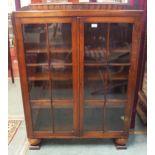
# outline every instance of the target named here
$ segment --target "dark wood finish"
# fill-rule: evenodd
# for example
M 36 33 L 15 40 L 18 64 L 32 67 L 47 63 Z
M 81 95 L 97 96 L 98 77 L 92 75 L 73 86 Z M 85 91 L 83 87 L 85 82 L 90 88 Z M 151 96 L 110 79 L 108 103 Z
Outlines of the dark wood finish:
M 52 5 L 48 4 L 49 3 L 39 4 L 35 4 L 37 5 L 32 4 L 26 8 L 22 8 L 24 9 L 41 10 L 60 10 L 58 9 L 62 10 L 66 10 L 79 9 L 79 8 L 82 9 L 97 9 L 114 10 L 127 10 L 136 9 L 136 7 L 132 6 L 132 8 L 129 4 L 125 4 L 117 3 L 119 4 L 98 3 L 88 2 L 90 3 L 86 2 L 80 3 L 81 2 L 77 3 L 79 2 L 75 3 L 77 2 L 70 3 L 65 2 L 61 3 L 61 5 L 58 4 L 60 3 L 52 3 Z
M 79 78 L 80 82 L 79 93 L 79 100 L 80 108 L 79 106 L 80 112 L 80 119 L 79 117 L 80 121 L 79 127 L 80 131 L 80 136 L 83 136 L 83 123 L 84 125 L 83 120 L 84 119 L 83 112 L 84 114 L 83 109 L 84 91 L 83 86 L 84 88 L 84 82 L 82 81 L 84 77 L 84 66 L 83 68 L 84 62 L 84 58 L 83 60 L 84 54 L 84 50 L 83 52 L 84 46 L 84 26 L 81 22 L 81 18 L 80 20 L 79 31 L 79 41 L 80 39 L 79 43 L 80 47 L 79 52 Z
M 129 139 L 122 138 L 118 138 L 114 140 L 115 145 L 117 149 L 127 149 L 126 144 L 128 140 Z
M 141 14 L 142 10 L 132 10 L 134 11 L 128 10 L 120 10 L 122 11 L 114 10 L 92 10 L 88 9 L 90 10 L 61 10 L 63 11 L 55 10 L 46 10 L 41 13 L 41 12 L 37 10 L 33 10 L 33 13 L 32 13 L 29 11 L 19 11 L 15 13 L 14 14 L 15 17 L 23 17 L 21 18 L 28 17 L 44 17 L 43 19 L 41 18 L 38 19 L 44 21 L 48 17 L 63 17 L 61 16 L 68 17 L 73 17 L 77 16 L 82 17 L 103 17 L 101 16 L 107 17 L 111 16 L 112 17 L 137 17 L 141 16 Z M 39 20 L 37 19 L 36 20 L 32 20 L 31 23 L 35 23 Z M 111 20 L 108 22 L 113 22 L 113 20 Z M 126 22 L 130 22 L 130 21 L 126 20 Z M 119 22 L 119 20 L 116 21 Z M 108 18 L 107 19 L 108 21 Z M 47 22 L 48 24 L 48 21 Z M 132 20 L 131 22 L 132 23 Z
M 129 139 L 123 138 L 117 138 L 119 139 L 115 139 L 116 146 L 117 145 L 123 146 L 126 145 L 126 144 L 128 140 Z
M 141 32 L 140 34 L 142 27 L 141 22 L 142 24 L 142 20 L 141 18 L 137 18 L 137 21 L 135 21 L 134 26 L 132 38 L 133 42 L 132 47 L 131 64 L 132 64 L 130 69 L 129 76 L 129 85 L 128 90 L 129 94 L 128 92 L 129 104 L 127 105 L 126 112 L 127 116 L 125 120 L 126 122 L 125 130 L 129 130 L 130 126 L 132 112 L 132 108 L 134 103 L 134 95 L 136 87 L 136 81 L 138 66 L 139 49 L 140 48 Z
M 59 138 L 114 138 L 117 145 L 125 146 L 127 142 L 130 127 L 132 108 L 134 100 L 138 63 L 142 10 L 133 10 L 126 5 L 86 4 L 76 4 L 60 4 L 32 5 L 25 7 L 20 11 L 13 13 L 18 56 L 22 93 L 28 137 L 30 139 Z M 87 58 L 85 54 L 86 37 L 85 34 L 85 24 L 97 24 L 107 26 L 106 33 L 107 34 L 105 47 L 99 47 L 104 54 L 103 58 L 104 61 L 99 59 L 100 57 L 93 59 L 91 53 L 88 57 L 92 60 L 87 62 Z M 131 36 L 132 40 L 130 49 L 123 46 L 119 47 L 113 47 L 111 44 L 111 39 L 115 37 L 113 33 L 111 33 L 113 27 L 122 25 L 123 24 L 132 26 Z M 40 25 L 39 33 L 42 44 L 45 41 L 46 46 L 41 48 L 36 42 L 30 44 L 24 42 L 24 33 L 22 27 L 24 25 Z M 86 112 L 90 113 L 90 111 L 96 109 L 94 112 L 98 111 L 102 111 L 101 117 L 97 117 L 97 123 L 100 118 L 104 120 L 100 122 L 101 128 L 86 130 L 85 127 L 86 127 L 85 122 L 90 128 L 89 121 L 89 116 L 86 117 Z M 67 42 L 69 38 L 69 30 L 67 31 L 67 35 L 58 35 L 63 32 L 65 34 L 65 30 L 57 31 L 64 26 L 58 28 L 58 24 L 71 24 L 71 39 L 70 37 L 71 47 Z M 118 118 L 121 128 L 110 127 L 116 122 L 116 127 L 119 127 L 119 122 L 115 121 L 107 120 L 107 116 L 112 114 L 107 110 L 113 110 L 117 112 Z M 101 88 L 94 91 L 87 95 L 85 92 L 85 84 L 87 80 L 91 89 L 93 88 L 93 83 L 98 84 L 98 82 L 103 83 L 95 87 L 103 86 Z M 65 38 L 62 43 L 66 43 L 65 48 L 61 44 L 61 39 L 59 43 L 51 40 L 56 36 Z M 95 41 L 91 38 L 90 49 L 90 53 L 97 50 Z M 122 54 L 128 55 L 131 52 L 129 62 L 126 60 L 122 62 L 116 61 L 122 58 Z M 28 54 L 32 55 L 36 57 L 34 62 L 26 62 L 25 58 Z M 34 121 L 40 116 L 41 118 L 45 117 L 46 121 L 39 119 L 37 123 L 41 124 L 34 129 Z M 45 54 L 48 58 L 45 62 L 38 62 L 39 54 L 43 54 L 39 57 L 44 57 Z M 34 91 L 36 94 L 40 91 L 45 91 L 45 95 L 42 99 L 42 93 L 39 94 L 39 99 L 35 98 Z M 57 121 L 61 121 L 58 128 L 64 129 L 68 126 L 67 130 L 60 131 L 56 129 Z M 50 39 L 50 30 L 52 27 L 54 34 Z M 28 68 L 33 69 L 29 76 L 27 72 Z M 64 61 L 51 62 L 58 58 L 57 57 Z M 92 95 L 99 93 L 100 98 L 95 97 Z M 66 114 L 72 110 L 73 116 Z M 97 34 L 93 33 L 97 30 L 92 30 L 92 36 Z M 45 26 L 45 32 L 43 27 L 41 30 L 41 25 Z M 124 114 L 121 113 L 122 109 L 125 110 Z M 68 54 L 67 59 L 63 56 Z M 92 119 L 91 125 L 95 124 Z M 71 81 L 72 84 L 66 85 Z M 53 41 L 52 48 L 51 45 L 51 41 Z M 73 122 L 73 124 L 65 124 L 68 123 Z M 115 93 L 120 91 L 121 94 Z M 110 57 L 114 57 L 112 61 Z M 57 115 L 59 115 L 59 119 L 57 119 Z M 73 95 L 70 95 L 70 90 Z M 102 69 L 98 71 L 99 67 Z M 46 85 L 47 81 L 50 83 Z M 64 114 L 60 112 L 65 111 Z M 34 89 L 33 93 L 30 92 Z M 36 69 L 37 67 L 42 69 Z M 65 91 L 66 95 L 63 94 Z
M 29 143 L 33 146 L 40 144 L 41 140 L 39 139 L 28 139 Z
M 30 146 L 29 144 L 29 149 L 32 150 L 39 150 L 40 149 L 40 145 L 41 141 L 40 139 L 28 139 Z
M 84 135 L 79 137 L 80 136 L 74 136 L 74 134 L 72 133 L 60 133 L 62 134 L 58 133 L 52 134 L 47 132 L 43 132 L 39 131 L 41 132 L 34 132 L 35 137 L 39 139 L 45 138 L 48 139 L 52 138 L 63 139 L 61 138 L 68 139 L 73 139 L 71 138 L 80 139 L 96 138 L 102 139 L 103 138 L 114 138 L 114 137 L 116 138 L 123 137 L 127 138 L 128 136 L 126 135 L 128 134 L 122 131 L 117 132 L 113 131 L 107 132 L 106 133 L 100 132 L 88 132 Z

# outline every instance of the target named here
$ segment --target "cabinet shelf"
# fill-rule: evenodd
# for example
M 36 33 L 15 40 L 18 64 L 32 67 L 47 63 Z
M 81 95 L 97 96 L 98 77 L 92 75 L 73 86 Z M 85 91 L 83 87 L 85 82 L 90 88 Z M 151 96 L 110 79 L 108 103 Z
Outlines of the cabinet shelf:
M 118 48 L 110 48 L 110 53 L 126 53 L 130 52 L 130 48 L 128 47 L 120 47 Z M 95 52 L 93 53 L 98 52 L 102 54 L 103 52 L 103 54 L 108 51 L 107 50 L 106 48 L 87 48 L 89 49 L 85 48 L 85 52 L 87 53 L 88 51 L 88 55 L 90 53 L 91 55 L 91 52 Z
M 63 81 L 68 80 L 72 80 L 72 73 L 68 73 L 64 72 L 66 73 L 51 73 L 52 80 L 62 81 L 65 80 Z M 49 80 L 49 78 L 50 74 L 48 73 L 39 73 L 35 74 L 33 76 L 29 76 L 28 78 L 30 81 L 34 81 L 37 80 L 35 81 L 39 80 L 37 81 L 42 80 Z
M 48 50 L 52 53 L 62 54 L 67 53 L 71 53 L 71 48 L 48 48 L 50 49 L 44 48 L 33 48 L 35 49 L 31 48 L 30 49 L 26 49 L 26 53 L 47 53 L 48 55 Z
M 124 80 L 128 79 L 128 74 L 124 73 L 118 73 L 116 74 L 109 74 L 109 80 Z M 91 72 L 92 73 L 87 73 L 89 74 L 85 73 L 85 80 L 94 80 L 92 81 L 96 80 L 99 81 L 97 80 L 102 80 L 102 78 L 99 73 L 95 73 L 95 74 Z
M 102 66 L 100 67 L 105 66 L 105 67 L 108 66 L 130 66 L 130 63 L 107 63 L 109 64 L 103 63 L 85 63 L 84 66 L 89 67 L 98 67 Z M 30 63 L 26 64 L 27 67 L 31 67 L 44 66 L 48 66 L 48 63 Z M 61 63 L 57 62 L 59 63 L 51 63 L 52 66 L 72 66 L 72 63 Z
M 66 66 L 67 67 L 68 66 L 72 66 L 72 63 L 61 63 L 57 62 L 55 63 L 50 63 L 50 65 L 56 68 L 62 68 Z M 25 65 L 28 67 L 32 67 L 43 66 L 48 66 L 48 63 L 30 63 Z
M 86 66 L 91 67 L 97 67 L 100 66 L 98 67 L 103 66 L 130 66 L 130 63 L 106 63 L 108 64 L 104 63 L 85 63 L 84 66 L 88 67 Z
M 69 53 L 71 52 L 71 48 L 48 48 L 50 49 L 44 48 L 29 48 L 24 50 L 26 50 L 26 53 L 48 53 L 48 50 L 50 50 L 50 52 L 55 53 L 59 53 L 57 54 L 61 53 L 63 54 L 64 53 Z M 123 47 L 121 48 L 111 48 L 110 51 L 112 53 L 127 53 L 131 50 L 129 48 Z M 87 49 L 85 50 L 89 53 L 90 51 L 90 53 L 92 52 L 96 53 L 94 52 L 101 52 L 99 53 L 106 52 L 107 49 L 105 48 L 93 48 L 91 49 Z
M 30 63 L 25 65 L 28 67 L 33 67 L 44 66 L 48 66 L 48 63 Z
M 113 49 L 109 49 L 109 51 L 106 51 L 106 49 L 95 49 L 91 50 L 91 48 L 89 51 L 89 49 L 85 51 L 85 60 L 86 62 L 99 63 L 97 62 L 102 63 L 114 63 L 112 62 L 124 63 L 129 62 L 130 56 L 130 51 L 127 47 L 127 49 L 121 48 L 123 49 L 119 48 L 115 48 Z
M 52 80 L 60 81 L 71 80 L 72 80 L 72 75 L 71 71 L 70 73 L 64 72 L 66 73 L 60 73 L 56 72 L 58 73 L 53 72 L 52 74 L 51 72 L 51 76 Z M 28 77 L 28 80 L 32 81 L 43 80 L 49 80 L 49 73 L 37 73 Z M 110 80 L 127 80 L 128 78 L 128 74 L 126 73 L 119 73 L 115 74 L 110 74 L 109 79 Z M 92 81 L 98 80 L 102 80 L 102 78 L 101 78 L 99 73 L 93 74 L 95 73 L 88 73 L 86 74 L 85 75 L 85 79 L 88 80 L 94 80 Z
M 51 106 L 52 104 L 54 108 L 63 108 L 61 107 L 65 108 L 69 108 L 68 107 L 72 108 L 73 106 L 73 100 L 69 100 L 63 99 L 65 100 L 51 100 L 53 101 L 49 100 L 31 100 L 30 102 L 32 103 L 32 107 L 35 108 L 50 108 Z
M 51 108 L 51 106 L 52 104 L 54 108 L 72 108 L 73 106 L 73 100 L 68 100 L 64 99 L 66 100 L 51 100 L 53 101 L 47 100 L 32 100 L 30 101 L 32 105 L 33 108 Z M 114 99 L 110 99 L 108 100 L 107 101 L 107 102 L 105 106 L 108 107 L 114 107 L 112 108 L 123 107 L 127 102 L 127 100 L 121 99 L 123 100 Z M 85 105 L 91 108 L 99 107 L 103 107 L 104 105 L 104 100 L 85 100 Z

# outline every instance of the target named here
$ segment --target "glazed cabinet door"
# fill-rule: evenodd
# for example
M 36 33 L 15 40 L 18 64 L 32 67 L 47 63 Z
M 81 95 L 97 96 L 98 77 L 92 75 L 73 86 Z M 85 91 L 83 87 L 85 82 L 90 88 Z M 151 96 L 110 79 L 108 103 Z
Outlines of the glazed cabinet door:
M 129 79 L 129 75 L 131 63 L 132 34 L 133 30 L 133 21 L 126 22 L 128 21 L 124 18 L 98 18 L 87 18 L 81 19 L 80 26 L 80 78 L 80 97 L 80 131 L 83 136 L 93 136 L 97 133 L 102 136 L 109 132 L 118 133 L 125 130 L 125 117 L 129 117 L 126 112 L 128 105 L 128 97 L 130 96 L 128 91 Z
M 28 87 L 26 95 L 27 95 L 28 103 L 30 108 L 31 114 L 31 118 L 32 128 L 34 135 L 40 136 L 63 135 L 76 135 L 77 133 L 77 103 L 77 75 L 76 77 L 77 69 L 77 64 L 76 37 L 76 21 L 71 18 L 59 18 L 33 19 L 23 18 L 21 22 L 23 41 L 24 54 L 25 58 L 24 62 L 26 67 L 27 82 L 26 83 Z M 30 115 L 27 112 L 26 115 Z

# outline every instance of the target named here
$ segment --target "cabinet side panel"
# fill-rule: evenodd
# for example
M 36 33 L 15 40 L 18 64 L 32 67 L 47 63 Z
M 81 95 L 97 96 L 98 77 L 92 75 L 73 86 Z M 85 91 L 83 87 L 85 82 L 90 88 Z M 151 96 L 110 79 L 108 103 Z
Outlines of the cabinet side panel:
M 136 81 L 138 66 L 139 49 L 140 45 L 141 30 L 142 26 L 141 22 L 141 18 L 139 17 L 140 18 L 135 18 L 135 21 L 133 27 L 132 39 L 131 60 L 131 67 L 129 72 L 129 76 L 128 91 L 128 103 L 125 110 L 125 126 L 124 130 L 127 131 L 129 131 L 131 118 L 132 109 L 134 101 L 134 97 L 136 92 L 135 93 L 136 85 Z
M 28 88 L 27 79 L 26 69 L 25 64 L 25 60 L 24 51 L 23 42 L 22 29 L 20 19 L 14 18 L 14 30 L 16 42 L 16 48 L 18 60 L 18 65 L 19 69 L 20 79 L 22 94 L 23 104 L 25 116 L 26 125 L 27 133 L 28 138 L 33 138 L 32 123 L 31 116 L 31 112 L 29 102 Z

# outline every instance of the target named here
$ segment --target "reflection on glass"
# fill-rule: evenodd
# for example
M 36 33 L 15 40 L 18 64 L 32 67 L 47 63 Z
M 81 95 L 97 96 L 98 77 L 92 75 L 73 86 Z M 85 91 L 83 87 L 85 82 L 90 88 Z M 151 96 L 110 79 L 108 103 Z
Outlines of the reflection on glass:
M 72 66 L 66 66 L 65 64 L 57 63 L 52 63 L 51 75 L 52 81 L 52 98 L 55 99 L 73 99 L 73 83 L 72 85 L 73 80 L 72 75 Z
M 31 49 L 31 50 L 33 49 L 37 50 L 35 49 L 41 49 L 46 47 L 46 37 L 45 28 L 45 24 L 25 24 L 24 26 L 23 24 L 23 29 L 24 45 L 25 51 Z
M 117 131 L 123 129 L 124 107 L 127 100 L 127 96 L 128 78 L 130 66 L 130 59 L 132 36 L 132 25 L 127 23 L 85 23 L 84 26 L 84 89 L 84 131 L 101 131 L 112 130 Z
M 128 81 L 126 80 L 120 80 L 118 81 L 109 81 L 108 90 L 106 97 L 107 95 L 107 99 L 127 99 L 127 89 Z
M 105 55 L 106 49 L 105 51 L 106 46 L 106 42 L 107 42 L 106 38 L 107 34 L 107 24 L 103 24 L 97 23 L 92 24 L 86 23 L 84 26 L 84 58 L 86 63 L 92 62 L 97 63 L 101 62 L 105 62 Z
M 93 67 L 85 66 L 84 83 L 84 98 L 87 99 L 103 99 L 104 101 L 104 97 L 105 89 L 104 91 L 105 83 L 104 79 L 105 67 L 103 66 L 97 67 Z
M 23 25 L 23 34 L 25 54 L 25 59 L 27 72 L 27 76 L 29 89 L 29 95 L 32 114 L 33 127 L 34 131 L 64 132 L 69 131 L 70 133 L 73 129 L 73 88 L 72 65 L 72 32 L 70 23 L 63 23 L 65 24 L 57 23 L 51 24 L 27 24 Z
M 108 59 L 109 64 L 110 63 L 129 63 L 130 61 L 131 44 L 132 38 L 132 26 L 131 24 L 127 24 L 117 23 L 118 24 L 112 23 L 114 24 L 110 24 L 110 51 Z
M 29 81 L 29 88 L 30 100 L 39 100 L 46 99 L 50 99 L 51 95 L 50 94 L 50 88 L 49 81 L 45 81 L 39 80 L 41 81 Z
M 48 61 L 48 57 L 47 53 L 26 53 L 26 57 L 25 57 L 27 65 L 28 64 L 33 64 L 42 63 L 46 63 L 47 65 Z
M 72 131 L 73 129 L 73 101 L 72 103 L 73 97 L 73 88 L 72 67 L 72 39 L 71 24 L 66 23 L 60 24 L 62 23 L 56 23 L 52 24 L 48 24 L 49 42 L 50 51 L 51 67 L 51 76 L 52 90 L 51 94 L 52 98 L 52 102 L 54 105 L 54 128 L 55 132 L 61 132 Z M 55 103 L 55 101 L 59 101 L 62 105 L 58 108 L 58 103 Z M 65 101 L 68 100 L 67 102 Z
M 71 47 L 71 24 L 67 23 L 62 24 L 60 23 L 53 23 L 55 24 L 50 24 L 48 25 L 48 29 L 49 37 L 50 47 L 56 48 L 65 47 Z
M 72 57 L 71 49 L 72 47 L 72 37 L 71 28 L 71 24 L 66 23 L 62 24 L 60 23 L 57 23 L 53 24 L 49 24 L 48 27 L 49 37 L 49 41 L 51 53 L 51 62 L 54 63 L 71 63 Z
M 107 99 L 127 99 L 127 92 L 128 80 L 129 66 L 109 66 L 108 69 L 109 76 L 108 81 L 108 88 L 107 92 L 106 96 L 107 94 Z
M 121 79 L 127 79 L 128 77 L 127 78 L 129 71 L 129 66 L 120 65 L 118 66 L 108 66 L 108 69 L 109 77 L 112 81 L 112 79 L 116 80 Z
M 40 66 L 27 66 L 27 75 L 29 80 L 50 80 L 49 73 L 49 69 L 48 65 L 44 65 Z

